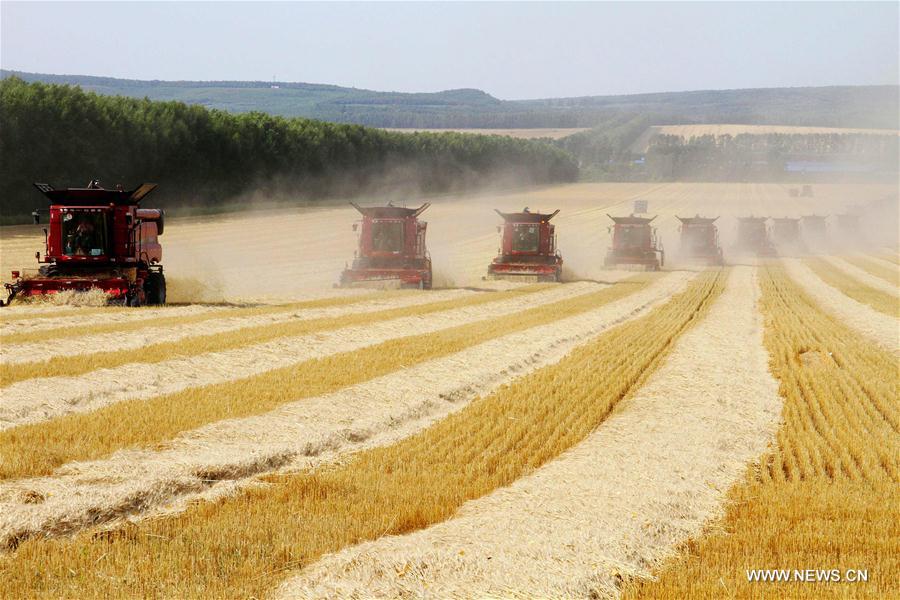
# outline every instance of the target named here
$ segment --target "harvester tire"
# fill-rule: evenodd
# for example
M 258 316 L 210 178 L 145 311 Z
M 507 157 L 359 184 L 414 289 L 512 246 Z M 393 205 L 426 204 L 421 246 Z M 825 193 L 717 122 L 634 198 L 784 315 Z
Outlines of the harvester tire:
M 144 290 L 147 305 L 164 305 L 166 302 L 166 283 L 164 273 L 152 272 L 148 274 L 144 284 Z
M 50 264 L 48 265 L 44 265 L 39 267 L 38 271 L 40 276 L 45 277 L 56 277 L 59 273 L 57 266 L 54 264 Z

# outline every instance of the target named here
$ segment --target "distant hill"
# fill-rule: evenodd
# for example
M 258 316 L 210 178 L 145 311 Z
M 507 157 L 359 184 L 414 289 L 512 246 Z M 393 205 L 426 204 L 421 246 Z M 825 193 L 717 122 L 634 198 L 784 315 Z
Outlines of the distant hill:
M 14 75 L 25 80 L 74 85 L 100 94 L 180 101 L 235 113 L 259 111 L 275 115 L 306 117 L 336 122 L 399 128 L 575 128 L 596 127 L 628 115 L 646 115 L 655 125 L 709 123 L 719 123 L 896 129 L 900 128 L 897 108 L 900 97 L 899 86 L 848 86 L 700 91 L 508 101 L 500 100 L 481 90 L 461 89 L 430 93 L 383 92 L 321 84 L 254 81 L 146 81 L 75 75 L 52 75 L 3 70 L 0 75 L 4 78 Z

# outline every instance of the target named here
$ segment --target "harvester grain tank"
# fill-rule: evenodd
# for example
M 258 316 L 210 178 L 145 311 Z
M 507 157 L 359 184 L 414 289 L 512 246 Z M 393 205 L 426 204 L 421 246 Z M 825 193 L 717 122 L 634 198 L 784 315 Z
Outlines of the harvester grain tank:
M 522 212 L 506 213 L 495 210 L 505 222 L 499 229 L 502 233 L 501 246 L 497 256 L 488 267 L 488 278 L 516 278 L 533 277 L 540 281 L 560 281 L 563 261 L 556 245 L 555 226 L 549 222 L 560 210 L 547 214 L 533 213 L 526 207 Z
M 768 217 L 761 217 L 750 216 L 748 217 L 739 217 L 738 222 L 737 241 L 735 247 L 736 252 L 741 253 L 752 253 L 758 256 L 776 256 L 777 254 L 769 236 L 769 230 L 767 225 Z
M 800 218 L 795 218 L 786 217 L 782 218 L 773 218 L 772 233 L 773 240 L 777 248 L 782 249 L 803 250 L 804 246 L 801 236 L 800 229 Z
M 156 188 L 156 184 L 146 183 L 132 190 L 102 188 L 96 179 L 84 188 L 55 189 L 51 185 L 40 183 L 33 184 L 49 201 L 49 228 L 44 228 L 45 248 L 43 258 L 38 251 L 35 255 L 41 265 L 34 276 L 24 275 L 18 271 L 13 271 L 13 282 L 5 284 L 8 293 L 7 304 L 15 297 L 41 296 L 71 290 L 76 291 L 103 290 L 111 302 L 121 302 L 133 307 L 147 304 L 164 305 L 166 298 L 166 282 L 161 263 L 162 249 L 157 237 L 163 233 L 164 213 L 159 209 L 140 208 L 140 201 Z M 36 225 L 40 220 L 39 211 L 33 213 Z
M 686 260 L 713 265 L 723 265 L 724 261 L 722 248 L 719 243 L 718 230 L 715 224 L 718 217 L 705 218 L 697 215 L 693 217 L 675 217 L 681 222 L 680 229 L 681 236 L 680 241 L 680 257 Z
M 661 240 L 659 240 L 656 229 L 649 224 L 657 217 L 639 217 L 632 215 L 625 217 L 615 217 L 608 215 L 613 220 L 612 233 L 612 244 L 605 258 L 604 266 L 638 266 L 653 270 L 658 270 L 664 265 L 665 255 Z
M 432 288 L 432 262 L 426 246 L 426 223 L 418 218 L 431 204 L 426 203 L 416 209 L 391 205 L 370 207 L 363 207 L 351 202 L 352 206 L 362 214 L 362 221 L 354 224 L 353 229 L 358 232 L 358 247 L 352 265 L 343 271 L 340 280 L 342 287 L 371 282 L 397 282 L 402 287 L 428 289 Z

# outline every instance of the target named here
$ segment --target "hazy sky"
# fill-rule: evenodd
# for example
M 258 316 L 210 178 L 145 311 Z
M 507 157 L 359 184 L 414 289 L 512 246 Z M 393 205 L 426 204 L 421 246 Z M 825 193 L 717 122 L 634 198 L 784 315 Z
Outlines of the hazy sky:
M 0 6 L 0 62 L 3 68 L 44 73 L 97 75 L 140 79 L 245 80 L 278 80 L 328 83 L 380 90 L 427 91 L 466 87 L 480 88 L 500 98 L 509 99 L 704 89 L 898 83 L 898 2 L 868 3 L 648 3 L 220 3 L 216 2 L 90 3 L 29 3 L 4 1 Z

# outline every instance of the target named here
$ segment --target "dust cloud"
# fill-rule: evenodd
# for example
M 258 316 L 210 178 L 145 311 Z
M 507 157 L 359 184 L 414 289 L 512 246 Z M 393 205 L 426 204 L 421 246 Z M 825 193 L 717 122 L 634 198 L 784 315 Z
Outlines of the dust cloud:
M 501 219 L 492 210 L 518 211 L 526 207 L 535 212 L 561 211 L 553 221 L 564 262 L 564 279 L 605 280 L 603 260 L 611 241 L 609 216 L 632 214 L 635 200 L 645 200 L 666 252 L 666 269 L 695 268 L 676 259 L 680 245 L 677 216 L 720 216 L 717 224 L 726 262 L 745 262 L 745 258 L 733 253 L 738 216 L 798 217 L 811 214 L 828 215 L 827 235 L 823 247 L 810 244 L 806 251 L 838 254 L 864 249 L 898 248 L 897 184 L 813 184 L 813 197 L 792 197 L 788 183 L 585 183 L 521 188 L 499 180 L 494 188 L 462 194 L 416 195 L 397 191 L 386 196 L 354 197 L 354 201 L 367 206 L 393 201 L 397 205 L 417 206 L 426 201 L 433 204 L 421 217 L 428 222 L 427 243 L 432 258 L 435 287 L 471 286 L 484 287 L 489 284 L 482 279 L 499 248 Z M 226 214 L 180 217 L 173 210 L 161 240 L 170 303 L 279 301 L 322 297 L 327 295 L 364 293 L 364 290 L 334 290 L 341 272 L 353 258 L 358 238 L 351 226 L 360 219 L 358 212 L 343 200 L 323 206 L 263 207 Z M 0 230 L 0 254 L 3 271 L 22 267 L 35 268 L 34 251 L 44 249 L 39 228 L 16 227 Z M 858 234 L 846 235 L 838 228 L 837 215 L 853 211 L 860 213 Z

